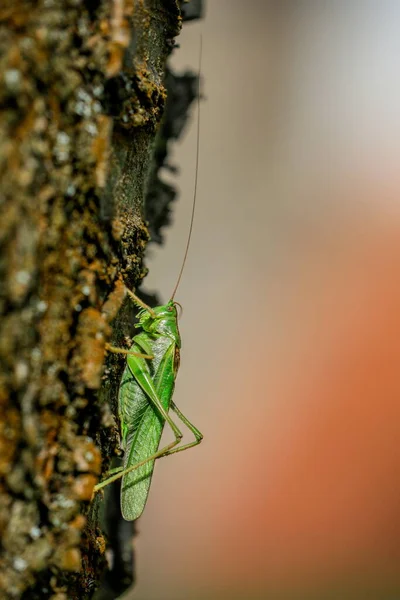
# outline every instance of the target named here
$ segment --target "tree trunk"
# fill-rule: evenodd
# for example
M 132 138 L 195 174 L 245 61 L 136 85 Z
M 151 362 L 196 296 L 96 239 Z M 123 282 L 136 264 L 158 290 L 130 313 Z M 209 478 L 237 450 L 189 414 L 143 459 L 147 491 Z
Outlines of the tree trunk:
M 115 416 L 118 383 L 123 364 L 120 357 L 105 357 L 106 342 L 127 346 L 120 325 L 132 317 L 132 308 L 125 298 L 125 284 L 134 290 L 145 274 L 143 255 L 149 236 L 143 216 L 148 175 L 151 170 L 152 149 L 166 99 L 164 76 L 166 60 L 182 24 L 178 0 L 78 0 L 50 1 L 7 0 L 0 10 L 0 111 L 0 245 L 0 359 L 0 531 L 1 537 L 0 598 L 52 599 L 59 600 L 92 598 L 106 564 L 106 542 L 99 524 L 99 497 L 92 502 L 93 487 L 109 464 L 109 458 L 118 451 L 119 437 Z M 159 195 L 154 181 L 149 188 L 154 202 L 147 207 L 156 238 L 174 192 Z M 118 591 L 110 584 L 109 599 Z M 133 577 L 126 572 L 128 585 Z

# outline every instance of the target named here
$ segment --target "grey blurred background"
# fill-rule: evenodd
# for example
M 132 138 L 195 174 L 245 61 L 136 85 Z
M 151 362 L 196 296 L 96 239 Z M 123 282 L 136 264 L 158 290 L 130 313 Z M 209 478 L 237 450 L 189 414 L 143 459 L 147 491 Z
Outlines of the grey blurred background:
M 136 539 L 137 584 L 129 598 L 140 600 L 197 600 L 227 598 L 291 598 L 398 597 L 398 552 L 391 536 L 400 531 L 397 511 L 400 490 L 379 474 L 354 486 L 352 448 L 341 448 L 350 463 L 348 481 L 342 478 L 346 466 L 337 466 L 338 480 L 329 481 L 326 493 L 318 487 L 326 472 L 337 473 L 331 463 L 307 487 L 306 476 L 314 467 L 310 458 L 303 458 L 304 473 L 293 461 L 314 430 L 320 431 L 320 408 L 336 401 L 323 395 L 337 379 L 328 373 L 334 352 L 340 357 L 349 344 L 346 336 L 370 293 L 371 274 L 362 270 L 378 255 L 377 275 L 398 250 L 396 243 L 384 251 L 380 240 L 398 239 L 399 229 L 400 57 L 400 3 L 396 1 L 289 1 L 285 2 L 216 0 L 207 2 L 204 21 L 185 24 L 172 62 L 176 69 L 197 69 L 200 31 L 203 36 L 203 92 L 197 212 L 187 266 L 176 298 L 185 308 L 180 324 L 184 347 L 174 401 L 206 437 L 201 446 L 157 463 L 150 496 Z M 196 132 L 194 121 L 182 143 L 173 150 L 173 162 L 179 165 L 180 201 L 174 206 L 173 225 L 166 233 L 166 246 L 149 250 L 146 290 L 161 290 L 166 301 L 172 292 L 183 255 L 189 224 L 194 177 Z M 325 438 L 333 442 L 327 451 L 321 439 L 306 456 L 336 454 L 337 430 L 329 431 Z M 384 491 L 362 519 L 359 512 L 376 489 Z M 357 331 L 367 331 L 372 316 L 367 310 Z M 363 462 L 368 446 L 357 464 L 357 474 L 370 472 Z M 382 463 L 398 461 L 389 445 Z M 342 310 L 337 312 L 337 289 L 343 290 Z M 326 514 L 325 509 L 338 490 L 343 490 Z M 388 277 L 398 277 L 396 260 Z M 304 486 L 309 490 L 308 498 L 298 499 Z M 383 516 L 371 530 L 370 524 L 382 511 Z M 399 432 L 394 429 L 384 439 L 395 439 Z M 346 387 L 348 398 L 359 397 Z

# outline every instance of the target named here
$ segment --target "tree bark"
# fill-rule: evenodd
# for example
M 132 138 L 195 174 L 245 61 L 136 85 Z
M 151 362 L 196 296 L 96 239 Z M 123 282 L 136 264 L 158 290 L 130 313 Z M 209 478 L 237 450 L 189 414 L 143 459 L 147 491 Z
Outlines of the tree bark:
M 178 0 L 89 0 L 39 1 L 15 0 L 0 7 L 0 104 L 1 116 L 0 139 L 0 277 L 0 533 L 1 537 L 0 598 L 70 600 L 92 598 L 106 564 L 106 542 L 99 524 L 99 497 L 92 501 L 93 487 L 119 448 L 118 426 L 115 418 L 118 383 L 123 364 L 119 357 L 105 357 L 106 342 L 127 346 L 120 323 L 132 318 L 132 308 L 125 298 L 125 284 L 134 290 L 145 274 L 143 255 L 149 236 L 143 213 L 153 146 L 166 99 L 164 77 L 166 60 L 182 24 Z

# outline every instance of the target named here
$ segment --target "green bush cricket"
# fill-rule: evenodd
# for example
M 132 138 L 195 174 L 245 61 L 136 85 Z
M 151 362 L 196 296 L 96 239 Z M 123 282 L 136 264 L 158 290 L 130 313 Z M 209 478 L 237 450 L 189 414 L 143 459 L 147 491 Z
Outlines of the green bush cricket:
M 121 494 L 121 509 L 123 517 L 128 521 L 137 519 L 143 512 L 148 496 L 156 459 L 182 451 L 199 444 L 203 437 L 200 431 L 185 417 L 172 400 L 179 363 L 181 340 L 178 327 L 177 303 L 174 299 L 185 265 L 192 232 L 196 200 L 199 151 L 200 111 L 200 88 L 198 90 L 198 108 L 196 162 L 194 192 L 191 219 L 186 249 L 178 278 L 170 300 L 166 304 L 152 308 L 144 303 L 131 291 L 127 290 L 133 301 L 142 308 L 138 315 L 138 323 L 134 326 L 141 331 L 134 337 L 132 346 L 128 351 L 108 346 L 109 351 L 127 354 L 126 365 L 119 388 L 118 409 L 121 426 L 121 442 L 125 453 L 123 466 L 111 472 L 107 478 L 94 487 L 95 492 L 122 477 Z M 169 414 L 171 409 L 178 418 L 194 435 L 194 441 L 180 445 L 182 433 Z M 162 432 L 166 421 L 176 437 L 172 442 L 159 450 Z M 200 44 L 199 83 L 200 87 L 201 59 L 201 46 Z

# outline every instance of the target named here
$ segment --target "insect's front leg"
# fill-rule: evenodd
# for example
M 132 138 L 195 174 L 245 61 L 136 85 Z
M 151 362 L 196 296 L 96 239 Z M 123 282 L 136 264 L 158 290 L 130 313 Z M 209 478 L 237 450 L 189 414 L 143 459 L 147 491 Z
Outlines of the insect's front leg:
M 128 294 L 134 303 L 135 304 L 141 308 L 147 310 L 154 319 L 155 317 L 155 313 L 153 309 L 148 305 L 141 300 L 138 296 L 127 287 L 125 285 L 125 288 Z
M 126 355 L 127 356 L 134 356 L 150 360 L 154 358 L 154 356 L 148 353 L 137 352 L 117 347 L 107 343 L 105 346 L 106 351 L 113 353 Z M 122 282 L 122 284 L 130 297 L 135 304 L 141 308 L 146 310 L 150 313 L 152 317 L 156 317 L 154 311 L 151 307 L 146 304 L 133 292 Z

